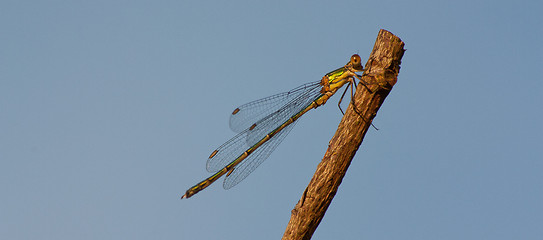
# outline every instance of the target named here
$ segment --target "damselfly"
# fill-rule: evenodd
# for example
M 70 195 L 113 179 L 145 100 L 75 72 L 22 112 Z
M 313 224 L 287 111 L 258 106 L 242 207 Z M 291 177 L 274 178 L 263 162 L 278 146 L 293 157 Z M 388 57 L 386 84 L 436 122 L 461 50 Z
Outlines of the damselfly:
M 234 110 L 230 118 L 230 128 L 238 134 L 211 153 L 207 161 L 207 171 L 216 173 L 186 191 L 182 198 L 188 198 L 204 189 L 221 177 L 226 174 L 223 185 L 226 190 L 239 183 L 258 167 L 271 153 L 287 135 L 300 117 L 311 109 L 316 108 L 324 104 L 339 88 L 348 83 L 347 87 L 341 98 L 340 102 L 348 88 L 351 87 L 351 93 L 356 85 L 355 77 L 363 83 L 361 76 L 355 74 L 364 70 L 361 64 L 361 57 L 355 53 L 346 65 L 328 73 L 319 81 L 308 83 L 298 87 L 290 91 L 274 95 L 242 105 Z

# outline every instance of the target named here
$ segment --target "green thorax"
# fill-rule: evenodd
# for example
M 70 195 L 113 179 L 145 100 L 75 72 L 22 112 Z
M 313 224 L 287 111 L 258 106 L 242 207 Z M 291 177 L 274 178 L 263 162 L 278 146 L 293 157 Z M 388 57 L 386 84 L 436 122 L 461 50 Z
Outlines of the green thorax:
M 338 78 L 343 77 L 344 73 L 346 73 L 348 71 L 345 67 L 341 67 L 328 73 L 325 75 L 328 77 L 329 81 L 330 84 L 336 83 L 335 82 Z

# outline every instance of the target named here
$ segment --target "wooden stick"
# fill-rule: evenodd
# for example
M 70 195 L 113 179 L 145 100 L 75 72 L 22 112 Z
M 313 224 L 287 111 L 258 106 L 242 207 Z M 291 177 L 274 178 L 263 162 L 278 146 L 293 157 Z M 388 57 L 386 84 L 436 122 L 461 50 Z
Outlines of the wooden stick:
M 357 89 L 353 100 L 349 106 L 334 136 L 330 142 L 329 147 L 304 193 L 292 212 L 291 218 L 282 239 L 310 239 L 324 216 L 327 209 L 336 193 L 341 182 L 372 121 L 380 107 L 396 82 L 399 73 L 401 60 L 404 53 L 404 43 L 397 37 L 385 30 L 380 30 L 372 52 L 365 66 L 365 71 L 361 78 L 368 84 L 365 88 L 360 84 Z

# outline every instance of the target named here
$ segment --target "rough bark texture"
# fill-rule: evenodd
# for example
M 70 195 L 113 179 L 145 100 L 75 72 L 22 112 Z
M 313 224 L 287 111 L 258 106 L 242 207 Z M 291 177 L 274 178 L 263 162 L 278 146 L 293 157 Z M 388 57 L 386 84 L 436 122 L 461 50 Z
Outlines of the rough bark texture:
M 372 121 L 381 105 L 395 84 L 400 68 L 401 59 L 405 50 L 403 49 L 404 45 L 400 38 L 385 30 L 380 30 L 372 52 L 365 66 L 366 69 L 362 78 L 368 85 L 368 88 L 359 83 L 354 99 L 349 106 L 333 138 L 329 143 L 329 147 L 304 193 L 292 212 L 291 218 L 282 239 L 310 239 L 317 227 L 336 193 L 341 182 Z M 352 108 L 356 107 L 357 111 Z

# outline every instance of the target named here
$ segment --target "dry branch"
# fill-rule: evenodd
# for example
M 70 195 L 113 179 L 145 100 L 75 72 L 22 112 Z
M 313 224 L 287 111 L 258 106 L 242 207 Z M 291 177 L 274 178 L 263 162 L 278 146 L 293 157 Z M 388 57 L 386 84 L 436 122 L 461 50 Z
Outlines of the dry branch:
M 310 239 L 317 227 L 336 193 L 341 182 L 372 121 L 381 105 L 395 84 L 400 68 L 401 59 L 405 50 L 403 49 L 404 43 L 397 37 L 385 30 L 380 30 L 372 52 L 365 66 L 365 71 L 362 78 L 368 84 L 366 88 L 359 84 L 356 93 L 331 141 L 323 159 L 318 166 L 314 175 L 298 203 L 292 211 L 292 215 L 282 239 Z M 357 111 L 352 108 L 356 107 Z

